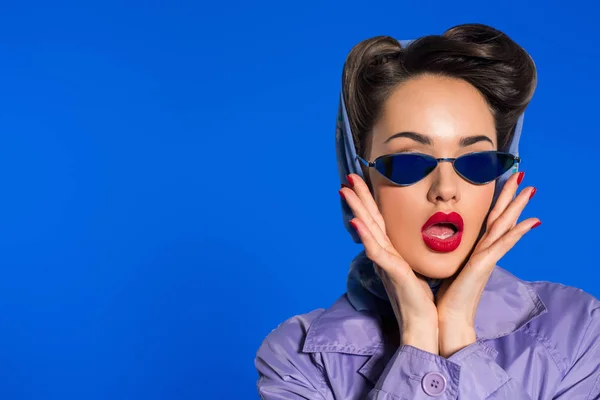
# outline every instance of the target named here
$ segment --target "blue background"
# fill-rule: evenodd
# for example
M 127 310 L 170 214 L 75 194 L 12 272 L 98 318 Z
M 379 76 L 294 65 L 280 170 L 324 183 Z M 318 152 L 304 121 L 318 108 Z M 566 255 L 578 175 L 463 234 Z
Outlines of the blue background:
M 457 23 L 484 22 L 505 31 L 532 54 L 539 70 L 539 87 L 526 116 L 521 148 L 526 183 L 539 189 L 524 216 L 538 216 L 544 224 L 526 237 L 499 263 L 522 279 L 560 281 L 600 296 L 597 254 L 598 92 L 597 11 L 590 2 L 515 2 L 374 2 L 218 2 L 1 2 L 0 11 L 0 175 L 2 185 L 0 255 L 0 399 L 257 399 L 253 359 L 260 342 L 278 324 L 293 315 L 332 304 L 344 290 L 348 263 L 362 248 L 353 243 L 342 225 L 334 144 L 334 129 L 342 64 L 351 47 L 365 38 L 385 33 L 404 40 L 441 32 Z

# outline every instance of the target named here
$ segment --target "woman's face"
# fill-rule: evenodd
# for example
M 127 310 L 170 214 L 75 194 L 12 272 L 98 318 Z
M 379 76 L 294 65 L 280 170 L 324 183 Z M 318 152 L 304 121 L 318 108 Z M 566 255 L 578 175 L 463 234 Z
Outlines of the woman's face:
M 400 187 L 391 183 L 372 168 L 368 168 L 375 198 L 385 222 L 387 234 L 395 248 L 405 259 L 414 271 L 427 277 L 442 279 L 452 276 L 464 263 L 475 244 L 491 204 L 494 192 L 494 182 L 484 185 L 474 185 L 460 177 L 449 162 L 441 162 L 435 170 L 422 180 L 410 186 Z M 428 154 L 438 158 L 454 158 L 470 152 L 498 149 L 494 119 L 484 98 L 475 88 L 465 81 L 456 79 L 424 75 L 409 80 L 400 85 L 385 103 L 382 116 L 373 129 L 371 150 L 368 156 L 370 161 L 382 155 L 400 152 L 416 152 Z M 464 223 L 460 245 L 453 251 L 442 251 L 427 243 L 432 236 L 443 239 L 454 232 L 444 232 L 450 228 L 442 226 L 422 232 L 424 225 L 432 215 L 438 212 L 460 214 Z M 393 135 L 406 132 L 411 133 L 390 139 Z M 473 138 L 464 144 L 466 138 Z

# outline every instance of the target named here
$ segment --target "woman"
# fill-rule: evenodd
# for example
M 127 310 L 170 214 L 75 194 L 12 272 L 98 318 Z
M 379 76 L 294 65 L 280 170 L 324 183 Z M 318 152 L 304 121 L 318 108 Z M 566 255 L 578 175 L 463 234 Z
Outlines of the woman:
M 536 69 L 529 55 L 506 35 L 482 24 L 458 25 L 443 34 L 401 44 L 389 37 L 376 37 L 359 43 L 350 53 L 345 65 L 337 135 L 338 164 L 343 183 L 340 191 L 346 226 L 356 242 L 362 242 L 365 249 L 351 264 L 347 292 L 330 307 L 290 318 L 269 334 L 258 351 L 255 363 L 259 373 L 258 390 L 263 400 L 298 399 L 463 399 L 600 399 L 600 301 L 581 290 L 554 283 L 521 281 L 495 264 L 524 235 L 541 223 L 536 217 L 516 222 L 535 192 L 534 186 L 520 189 L 525 173 L 516 173 L 522 117 L 536 87 Z

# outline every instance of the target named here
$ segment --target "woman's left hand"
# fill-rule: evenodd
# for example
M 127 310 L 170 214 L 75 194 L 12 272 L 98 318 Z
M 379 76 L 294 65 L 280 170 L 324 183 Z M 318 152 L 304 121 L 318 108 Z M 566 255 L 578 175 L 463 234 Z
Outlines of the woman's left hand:
M 490 213 L 487 220 L 486 231 L 474 249 L 468 261 L 462 270 L 454 277 L 446 279 L 442 284 L 436 296 L 439 325 L 439 354 L 444 357 L 448 357 L 463 348 L 476 341 L 475 328 L 475 316 L 480 299 L 489 278 L 498 261 L 522 238 L 524 234 L 541 223 L 537 218 L 529 218 L 517 224 L 517 221 L 523 210 L 535 192 L 535 188 L 529 187 L 521 191 L 519 195 L 514 197 L 518 187 L 518 181 L 523 173 L 516 173 L 508 179 L 493 209 Z

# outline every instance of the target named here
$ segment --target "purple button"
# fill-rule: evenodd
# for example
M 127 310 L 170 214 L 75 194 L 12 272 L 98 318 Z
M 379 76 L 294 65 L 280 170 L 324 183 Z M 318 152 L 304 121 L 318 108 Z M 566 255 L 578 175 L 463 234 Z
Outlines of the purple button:
M 446 381 L 445 377 L 441 374 L 437 372 L 432 372 L 427 374 L 426 374 L 422 380 L 422 385 L 423 389 L 428 395 L 432 396 L 436 396 L 440 395 L 445 391 L 446 387 Z

